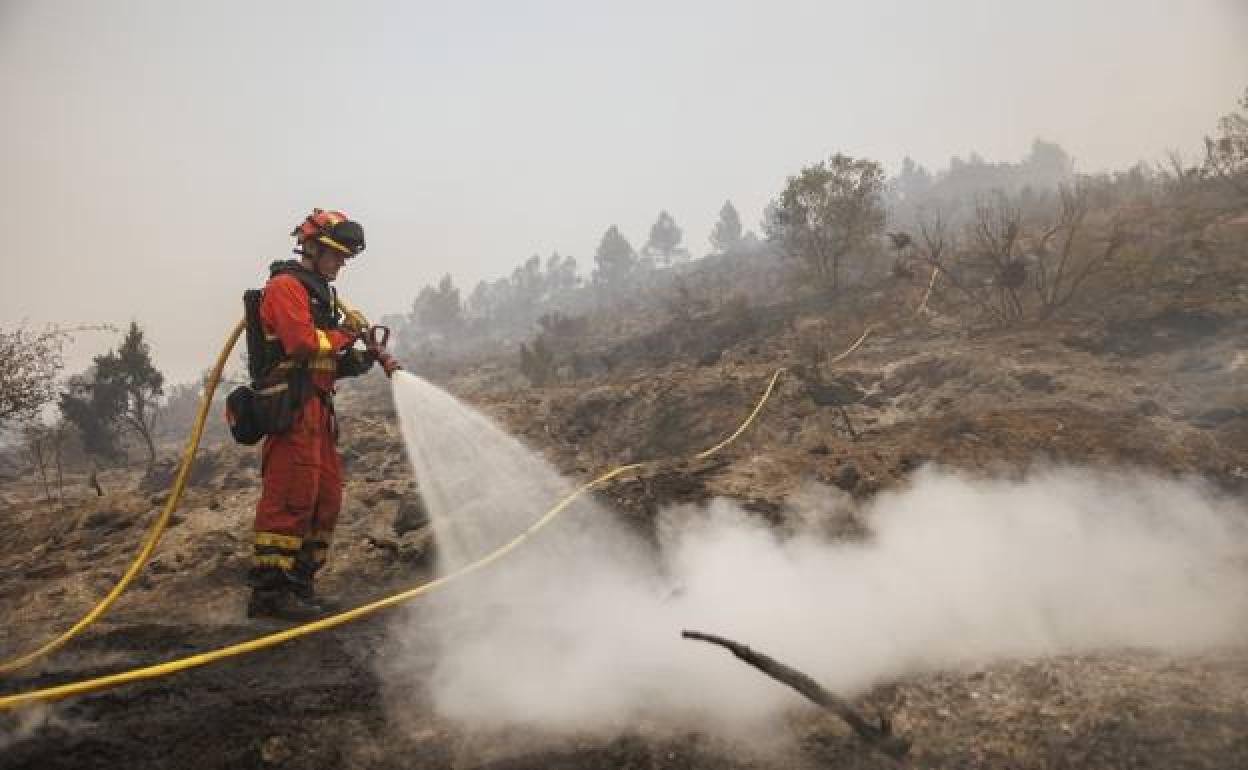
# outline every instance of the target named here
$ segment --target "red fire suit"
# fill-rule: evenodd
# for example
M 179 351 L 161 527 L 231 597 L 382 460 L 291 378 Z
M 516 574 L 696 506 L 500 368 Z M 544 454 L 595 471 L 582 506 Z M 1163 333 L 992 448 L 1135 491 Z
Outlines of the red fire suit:
M 262 449 L 262 491 L 256 510 L 254 564 L 255 568 L 276 568 L 309 581 L 317 569 L 324 564 L 341 505 L 343 481 L 340 458 L 335 446 L 336 430 L 331 400 L 342 351 L 351 347 L 357 336 L 345 330 L 318 328 L 312 309 L 312 296 L 296 276 L 280 272 L 267 281 L 259 314 L 266 338 L 276 338 L 292 363 L 307 361 L 313 391 L 303 403 L 289 432 L 265 437 Z

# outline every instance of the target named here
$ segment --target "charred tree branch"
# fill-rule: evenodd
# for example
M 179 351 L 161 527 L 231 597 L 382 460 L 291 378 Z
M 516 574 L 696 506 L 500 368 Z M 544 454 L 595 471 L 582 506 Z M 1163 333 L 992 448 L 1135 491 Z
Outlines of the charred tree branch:
M 801 672 L 737 642 L 722 637 L 695 631 L 686 630 L 681 632 L 683 638 L 703 641 L 725 647 L 736 657 L 761 671 L 776 680 L 791 687 L 816 704 L 830 711 L 847 723 L 862 740 L 873 748 L 894 759 L 900 760 L 908 754 L 911 745 L 909 740 L 893 734 L 891 722 L 882 717 L 878 726 L 871 723 L 845 700 L 829 692 L 808 676 Z

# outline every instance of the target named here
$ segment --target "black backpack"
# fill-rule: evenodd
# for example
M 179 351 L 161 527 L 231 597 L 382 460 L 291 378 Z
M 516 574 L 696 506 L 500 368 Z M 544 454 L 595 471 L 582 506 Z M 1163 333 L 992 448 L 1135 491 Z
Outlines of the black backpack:
M 243 292 L 245 328 L 246 354 L 250 383 L 236 387 L 226 398 L 226 419 L 235 442 L 249 446 L 258 443 L 265 435 L 277 435 L 290 429 L 310 387 L 307 365 L 293 367 L 289 371 L 274 375 L 274 368 L 287 357 L 278 341 L 266 339 L 260 316 L 260 308 L 264 294 L 263 289 L 250 289 Z

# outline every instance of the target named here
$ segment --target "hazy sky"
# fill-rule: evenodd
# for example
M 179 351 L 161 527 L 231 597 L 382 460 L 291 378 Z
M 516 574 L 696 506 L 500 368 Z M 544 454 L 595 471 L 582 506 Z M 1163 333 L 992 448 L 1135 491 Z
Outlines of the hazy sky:
M 699 254 L 723 200 L 732 198 L 750 228 L 790 173 L 837 150 L 876 158 L 893 171 L 906 154 L 933 168 L 974 149 L 990 160 L 1017 160 L 1037 136 L 1063 144 L 1083 171 L 1120 167 L 1178 148 L 1192 154 L 1248 83 L 1248 0 L 946 0 L 942 2 L 518 2 L 85 2 L 0 0 L 0 184 L 6 293 L 0 326 L 17 322 L 140 323 L 149 329 L 158 363 L 177 381 L 207 367 L 241 308 L 240 291 L 263 281 L 266 263 L 289 253 L 289 229 L 313 206 L 343 208 L 365 224 L 370 249 L 344 272 L 338 287 L 373 316 L 405 309 L 420 286 L 449 271 L 467 291 L 477 279 L 500 276 L 534 252 L 572 254 L 587 273 L 600 235 L 613 222 L 640 248 L 659 209 L 670 210 Z M 115 341 L 106 334 L 87 334 L 71 352 L 76 369 Z

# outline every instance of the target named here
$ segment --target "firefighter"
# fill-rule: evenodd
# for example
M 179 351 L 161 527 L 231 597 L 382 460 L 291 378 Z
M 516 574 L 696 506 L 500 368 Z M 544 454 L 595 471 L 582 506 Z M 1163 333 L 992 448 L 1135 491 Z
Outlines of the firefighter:
M 360 351 L 354 344 L 369 337 L 367 321 L 355 311 L 345 312 L 331 284 L 346 263 L 365 249 L 363 228 L 340 211 L 315 210 L 292 231 L 299 259 L 273 262 L 260 304 L 259 317 L 267 349 L 271 351 L 270 378 L 288 384 L 294 416 L 290 430 L 266 437 L 262 449 L 262 492 L 255 511 L 253 563 L 248 575 L 252 590 L 247 616 L 303 621 L 333 610 L 333 604 L 315 594 L 314 578 L 324 564 L 341 505 L 343 482 L 333 401 L 336 379 L 363 374 L 379 362 L 388 377 L 401 365 L 379 346 Z

